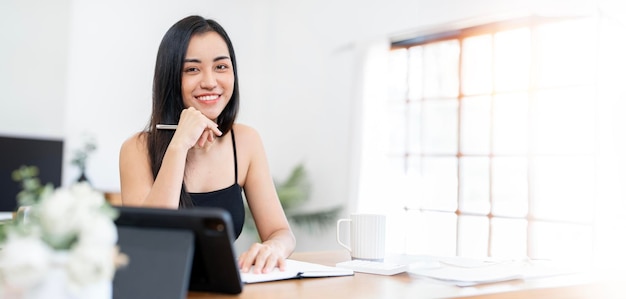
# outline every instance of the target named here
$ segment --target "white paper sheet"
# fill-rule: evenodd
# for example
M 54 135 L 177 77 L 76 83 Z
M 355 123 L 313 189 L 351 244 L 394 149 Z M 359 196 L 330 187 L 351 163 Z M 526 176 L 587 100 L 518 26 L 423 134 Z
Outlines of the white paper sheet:
M 408 272 L 412 275 L 433 279 L 459 286 L 472 286 L 480 284 L 492 283 L 520 279 L 526 279 L 566 274 L 573 273 L 572 270 L 557 266 L 548 262 L 535 263 L 529 260 L 514 260 L 500 261 L 492 259 L 480 259 L 456 258 L 452 257 L 450 258 L 439 258 L 439 266 L 426 268 L 418 267 L 411 267 Z

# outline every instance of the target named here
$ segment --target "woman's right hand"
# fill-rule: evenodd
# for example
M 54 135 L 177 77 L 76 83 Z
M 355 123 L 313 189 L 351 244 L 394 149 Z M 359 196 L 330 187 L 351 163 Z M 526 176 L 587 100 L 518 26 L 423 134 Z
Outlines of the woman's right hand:
M 176 131 L 170 144 L 178 145 L 187 150 L 195 146 L 202 148 L 206 148 L 211 146 L 215 140 L 215 135 L 221 136 L 222 132 L 218 129 L 218 125 L 204 115 L 198 110 L 193 107 L 190 107 L 183 110 L 180 117 Z

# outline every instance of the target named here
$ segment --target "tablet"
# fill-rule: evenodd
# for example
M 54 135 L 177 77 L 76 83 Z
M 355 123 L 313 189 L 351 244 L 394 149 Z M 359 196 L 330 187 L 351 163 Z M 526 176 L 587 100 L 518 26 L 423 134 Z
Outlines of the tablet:
M 241 280 L 234 248 L 234 237 L 232 221 L 229 213 L 223 209 L 195 207 L 191 209 L 166 209 L 127 207 L 116 207 L 120 213 L 115 222 L 118 229 L 120 250 L 129 256 L 129 265 L 116 273 L 113 285 L 114 298 L 133 298 L 129 292 L 146 291 L 158 292 L 161 296 L 166 291 L 175 291 L 182 288 L 185 298 L 187 290 L 236 294 L 241 293 L 243 284 Z M 168 288 L 168 290 L 154 290 L 159 288 Z M 144 293 L 141 298 L 148 298 Z

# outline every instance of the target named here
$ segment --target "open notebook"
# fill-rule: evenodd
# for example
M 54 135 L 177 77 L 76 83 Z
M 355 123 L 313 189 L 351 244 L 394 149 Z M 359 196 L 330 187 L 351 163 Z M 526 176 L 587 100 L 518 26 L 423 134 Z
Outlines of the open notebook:
M 271 272 L 263 274 L 255 274 L 252 269 L 247 273 L 241 273 L 241 280 L 245 283 L 255 283 L 290 279 L 303 278 L 318 278 L 325 277 L 346 276 L 355 275 L 352 270 L 333 267 L 317 264 L 287 259 L 285 271 L 281 271 L 277 268 Z

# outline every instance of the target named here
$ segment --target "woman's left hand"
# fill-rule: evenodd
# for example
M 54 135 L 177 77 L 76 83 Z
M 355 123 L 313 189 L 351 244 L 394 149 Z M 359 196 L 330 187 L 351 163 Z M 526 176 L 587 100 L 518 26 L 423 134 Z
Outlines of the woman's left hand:
M 281 254 L 283 251 L 276 248 L 269 241 L 264 243 L 255 243 L 245 252 L 241 254 L 238 260 L 239 267 L 243 273 L 248 273 L 254 264 L 254 273 L 267 273 L 278 267 L 281 271 L 285 271 L 285 259 Z

